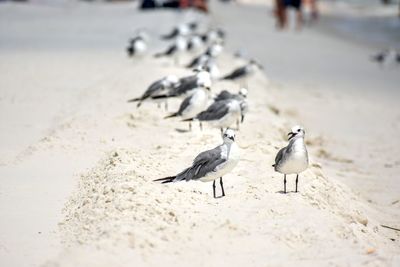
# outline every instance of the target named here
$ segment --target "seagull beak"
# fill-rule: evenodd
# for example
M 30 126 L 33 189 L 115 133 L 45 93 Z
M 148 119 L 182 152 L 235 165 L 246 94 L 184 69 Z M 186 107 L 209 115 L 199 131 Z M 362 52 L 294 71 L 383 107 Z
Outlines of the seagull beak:
M 211 91 L 211 87 L 206 87 L 206 90 Z
M 230 140 L 234 141 L 234 137 L 232 136 L 228 137 Z
M 288 133 L 289 138 L 287 139 L 290 140 L 297 134 L 295 133 L 292 132 Z

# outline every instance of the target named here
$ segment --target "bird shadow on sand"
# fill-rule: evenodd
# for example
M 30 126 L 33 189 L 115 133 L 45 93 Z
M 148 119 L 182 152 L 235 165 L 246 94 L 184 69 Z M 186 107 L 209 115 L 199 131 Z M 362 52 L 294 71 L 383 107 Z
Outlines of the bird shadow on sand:
M 175 128 L 175 131 L 179 133 L 186 133 L 191 132 L 187 129 L 185 129 Z
M 297 194 L 298 193 L 300 192 L 298 191 L 299 192 L 293 191 L 286 191 L 286 193 L 282 190 L 278 191 L 275 193 L 284 194 L 282 195 L 293 193 Z

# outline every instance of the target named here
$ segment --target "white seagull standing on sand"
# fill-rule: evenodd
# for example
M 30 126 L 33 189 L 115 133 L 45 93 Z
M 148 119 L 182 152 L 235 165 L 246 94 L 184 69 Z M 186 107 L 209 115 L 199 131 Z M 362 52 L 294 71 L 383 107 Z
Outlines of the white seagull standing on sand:
M 178 111 L 167 116 L 164 118 L 169 118 L 176 117 L 180 116 L 182 119 L 186 119 L 191 118 L 196 115 L 200 112 L 205 109 L 208 101 L 208 93 L 205 91 L 208 90 L 209 92 L 210 88 L 208 87 L 203 87 L 195 90 L 194 90 L 193 94 L 185 98 L 181 104 L 179 109 Z M 193 129 L 192 128 L 191 121 L 189 121 L 189 130 Z
M 300 126 L 294 126 L 288 134 L 289 138 L 289 144 L 285 147 L 280 150 L 276 156 L 274 165 L 272 165 L 277 172 L 284 174 L 284 193 L 286 193 L 286 175 L 291 174 L 296 174 L 296 187 L 295 192 L 299 191 L 298 190 L 298 178 L 300 173 L 307 169 L 308 165 L 308 153 L 304 142 L 305 130 Z
M 175 176 L 168 177 L 154 180 L 155 181 L 162 181 L 162 183 L 168 183 L 182 181 L 198 180 L 205 182 L 213 181 L 213 195 L 216 199 L 216 190 L 215 180 L 220 178 L 220 184 L 222 192 L 222 198 L 225 194 L 222 178 L 225 174 L 229 173 L 237 164 L 240 158 L 239 148 L 235 142 L 235 132 L 229 128 L 223 135 L 223 144 L 213 149 L 202 152 L 194 159 L 192 166 L 184 170 Z
M 140 107 L 143 101 L 150 98 L 163 93 L 166 93 L 166 90 L 168 90 L 172 88 L 179 82 L 178 78 L 174 75 L 169 75 L 165 77 L 152 83 L 148 88 L 143 94 L 141 97 L 135 98 L 128 100 L 128 102 L 138 102 L 136 107 Z M 167 102 L 165 104 L 166 110 L 167 108 Z M 164 98 L 162 101 L 166 101 Z
M 224 100 L 215 102 L 209 106 L 206 110 L 201 112 L 194 117 L 182 121 L 192 121 L 197 120 L 200 122 L 200 126 L 202 129 L 202 121 L 208 122 L 212 126 L 216 128 L 220 128 L 222 134 L 224 128 L 228 128 L 237 121 L 237 120 L 241 115 L 241 108 L 240 101 L 233 99 Z

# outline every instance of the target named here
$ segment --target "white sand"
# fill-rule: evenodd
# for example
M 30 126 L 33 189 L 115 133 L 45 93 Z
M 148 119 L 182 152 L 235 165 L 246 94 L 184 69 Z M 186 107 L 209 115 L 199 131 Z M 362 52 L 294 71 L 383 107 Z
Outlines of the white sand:
M 335 77 L 326 77 L 327 70 L 334 67 L 321 56 L 329 58 L 336 68 L 359 69 L 361 58 L 371 50 L 336 40 L 314 32 L 274 35 L 267 17 L 262 17 L 262 10 L 241 8 L 243 13 L 253 15 L 258 24 L 267 23 L 265 35 L 259 35 L 260 27 L 249 33 L 250 20 L 235 27 L 236 7 L 217 10 L 216 23 L 223 18 L 230 33 L 228 43 L 231 50 L 244 46 L 239 37 L 258 37 L 265 41 L 265 46 L 248 41 L 252 53 L 265 55 L 267 70 L 271 83 L 260 73 L 251 81 L 249 98 L 251 109 L 242 129 L 237 135 L 237 141 L 242 150 L 242 159 L 236 169 L 224 178 L 227 197 L 213 200 L 211 185 L 197 182 L 160 185 L 150 180 L 176 173 L 189 164 L 198 152 L 221 143 L 218 130 L 207 128 L 201 133 L 195 125 L 193 133 L 181 133 L 175 129 L 186 129 L 187 125 L 173 120 L 162 120 L 166 113 L 151 103 L 144 103 L 140 110 L 125 101 L 139 94 L 155 79 L 167 74 L 186 75 L 187 71 L 173 67 L 166 61 L 147 58 L 139 62 L 127 61 L 122 49 L 135 28 L 145 25 L 153 32 L 163 33 L 185 16 L 166 12 L 138 14 L 132 5 L 90 5 L 67 2 L 63 5 L 30 6 L 9 4 L 0 5 L 1 34 L 0 53 L 1 123 L 0 184 L 0 266 L 148 266 L 171 265 L 294 266 L 399 266 L 400 233 L 379 227 L 383 223 L 398 227 L 400 206 L 395 171 L 400 168 L 394 159 L 390 168 L 382 167 L 387 157 L 372 154 L 378 150 L 395 154 L 397 141 L 380 134 L 399 130 L 398 110 L 384 105 L 369 105 L 375 99 L 373 83 L 385 78 L 386 95 L 391 96 L 390 89 L 396 78 L 391 71 L 377 78 L 372 66 L 366 65 L 354 78 L 365 84 L 372 83 L 368 90 L 371 97 L 361 100 L 356 91 L 343 91 L 354 84 L 344 77 L 337 85 L 339 94 L 322 85 L 333 83 Z M 292 124 L 301 121 L 306 127 L 312 167 L 300 176 L 300 193 L 280 194 L 283 184 L 281 175 L 274 173 L 271 165 L 277 150 L 286 144 L 285 134 Z M 305 65 L 292 59 L 295 54 L 304 60 L 303 56 L 289 46 L 295 41 L 300 52 L 306 50 L 310 44 L 330 48 L 311 56 L 312 63 Z M 359 143 L 351 146 L 353 139 L 340 138 L 344 131 L 356 137 L 362 136 L 375 147 L 368 149 Z M 221 61 L 223 72 L 243 63 L 224 54 Z M 355 116 L 363 118 L 368 130 L 343 118 Z M 228 88 L 235 92 L 237 85 L 221 81 L 212 90 Z M 371 116 L 374 110 L 393 116 L 393 121 Z M 339 54 L 354 57 L 341 65 Z M 331 124 L 322 124 L 320 117 L 328 114 Z M 289 98 L 290 94 L 303 101 L 301 107 Z M 387 124 L 392 128 L 377 131 L 374 126 Z M 294 176 L 288 182 L 289 191 L 294 188 Z M 176 109 L 180 101 L 172 101 L 170 109 Z M 287 53 L 277 55 L 276 45 Z M 337 119 L 331 114 L 339 104 Z M 153 52 L 162 46 L 157 42 Z M 387 181 L 386 187 L 376 181 Z M 376 144 L 376 140 L 383 141 L 383 146 Z M 375 192 L 369 201 L 365 197 Z

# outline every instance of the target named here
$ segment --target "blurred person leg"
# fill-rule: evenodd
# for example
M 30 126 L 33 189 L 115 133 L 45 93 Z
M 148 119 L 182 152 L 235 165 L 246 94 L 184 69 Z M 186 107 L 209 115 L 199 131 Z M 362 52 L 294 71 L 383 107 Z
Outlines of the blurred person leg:
M 318 20 L 319 16 L 319 12 L 317 2 L 317 0 L 309 0 L 310 4 L 311 12 L 311 16 L 314 21 Z
M 286 16 L 285 11 L 284 0 L 276 0 L 275 3 L 275 13 L 277 24 L 277 28 L 281 29 L 285 28 L 286 24 Z
M 302 0 L 292 0 L 291 3 L 292 7 L 296 10 L 296 28 L 297 30 L 301 30 L 303 23 L 303 19 L 302 4 Z

